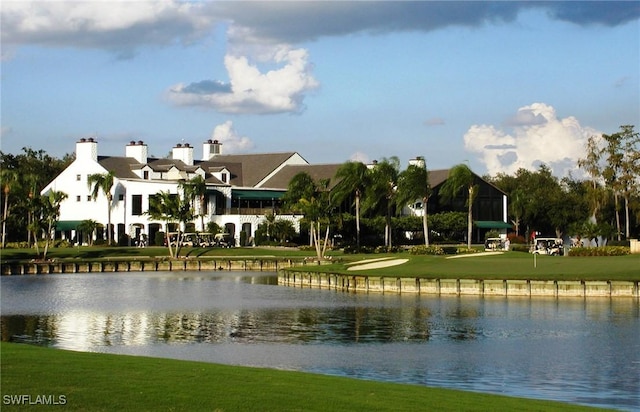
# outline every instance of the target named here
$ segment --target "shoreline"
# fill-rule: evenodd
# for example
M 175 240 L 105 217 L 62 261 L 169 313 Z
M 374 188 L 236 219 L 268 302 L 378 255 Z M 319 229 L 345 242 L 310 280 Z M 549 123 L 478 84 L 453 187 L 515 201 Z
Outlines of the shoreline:
M 385 293 L 425 295 L 520 297 L 582 297 L 627 298 L 640 299 L 640 281 L 624 281 L 546 280 L 470 279 L 378 276 L 360 275 L 349 275 L 313 272 L 289 271 L 285 269 L 278 272 L 278 284 L 291 287 L 303 287 L 336 290 L 357 293 Z

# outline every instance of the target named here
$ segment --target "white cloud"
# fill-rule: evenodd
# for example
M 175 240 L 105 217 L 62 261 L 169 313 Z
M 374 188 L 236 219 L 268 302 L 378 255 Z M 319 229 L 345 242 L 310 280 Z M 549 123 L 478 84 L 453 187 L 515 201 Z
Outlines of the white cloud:
M 218 141 L 223 144 L 223 153 L 236 153 L 246 151 L 253 148 L 254 144 L 248 137 L 240 136 L 233 127 L 232 121 L 227 121 L 224 123 L 216 126 L 211 134 L 211 138 Z
M 536 103 L 521 108 L 506 124 L 513 126 L 511 133 L 492 125 L 472 125 L 464 136 L 464 144 L 467 151 L 480 154 L 480 159 L 490 175 L 501 173 L 513 174 L 520 168 L 537 170 L 541 164 L 545 164 L 558 176 L 564 176 L 571 172 L 575 175 L 576 163 L 579 158 L 584 157 L 586 141 L 590 136 L 602 134 L 591 127 L 583 127 L 575 117 L 558 118 L 554 108 L 544 103 Z
M 272 51 L 269 56 L 264 55 L 265 48 L 261 48 L 261 60 L 280 65 L 277 69 L 261 72 L 257 64 L 250 62 L 248 57 L 229 54 L 225 55 L 225 65 L 230 80 L 228 84 L 217 81 L 207 81 L 189 84 L 178 84 L 171 87 L 167 94 L 168 99 L 176 105 L 209 107 L 224 113 L 243 114 L 265 114 L 291 112 L 299 112 L 303 110 L 303 101 L 306 93 L 318 87 L 319 84 L 312 75 L 307 51 L 303 49 L 293 49 L 284 45 L 268 48 Z M 196 86 L 215 83 L 218 87 L 205 90 Z
M 369 164 L 371 162 L 370 158 L 367 154 L 360 152 L 355 152 L 350 156 L 349 160 L 351 161 L 360 162 L 365 164 Z
M 11 45 L 34 44 L 56 47 L 98 48 L 115 51 L 122 54 L 131 53 L 140 45 L 163 45 L 173 43 L 178 39 L 187 42 L 207 33 L 216 21 L 212 16 L 207 16 L 201 12 L 204 4 L 167 0 L 159 1 L 9 1 L 3 3 L 1 12 L 2 24 L 1 34 L 3 46 Z

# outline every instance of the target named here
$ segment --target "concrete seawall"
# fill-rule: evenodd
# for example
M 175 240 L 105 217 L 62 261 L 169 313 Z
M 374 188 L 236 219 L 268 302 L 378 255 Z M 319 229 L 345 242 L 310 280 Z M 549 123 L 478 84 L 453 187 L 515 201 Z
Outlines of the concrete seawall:
M 17 263 L 7 262 L 2 262 L 2 275 L 29 275 L 71 273 L 133 272 L 150 271 L 214 271 L 218 270 L 233 271 L 267 271 L 276 272 L 284 268 L 304 265 L 305 261 L 288 259 L 232 258 L 222 258 L 218 259 L 183 259 L 119 260 L 115 259 L 107 261 L 79 261 L 71 262 L 67 261 L 53 262 L 21 262 Z
M 331 289 L 349 292 L 406 293 L 414 294 L 451 295 L 501 296 L 510 296 L 533 297 L 538 296 L 561 297 L 627 297 L 639 299 L 639 281 L 570 281 L 556 280 L 550 281 L 528 280 L 489 280 L 455 279 L 403 278 L 359 275 L 346 275 L 280 270 L 278 277 L 278 284 L 287 286 Z

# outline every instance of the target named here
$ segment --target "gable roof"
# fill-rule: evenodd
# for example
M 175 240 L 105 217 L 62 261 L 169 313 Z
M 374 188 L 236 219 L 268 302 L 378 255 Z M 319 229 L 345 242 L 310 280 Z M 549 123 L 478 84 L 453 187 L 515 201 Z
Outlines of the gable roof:
M 230 183 L 235 186 L 254 187 L 276 169 L 297 153 L 294 152 L 287 152 L 283 153 L 252 154 L 230 155 L 217 155 L 210 160 L 195 162 L 206 170 L 210 167 L 226 167 L 232 173 Z
M 284 189 L 288 188 L 289 183 L 298 173 L 307 172 L 314 181 L 318 181 L 322 179 L 330 179 L 330 188 L 333 188 L 337 182 L 335 178 L 336 173 L 341 164 L 321 164 L 317 165 L 287 165 L 274 176 L 264 183 L 263 187 L 278 188 Z

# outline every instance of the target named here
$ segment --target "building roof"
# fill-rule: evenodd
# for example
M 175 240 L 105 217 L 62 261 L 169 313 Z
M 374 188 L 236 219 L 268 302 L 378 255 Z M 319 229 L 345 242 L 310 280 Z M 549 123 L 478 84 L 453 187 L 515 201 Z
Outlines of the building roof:
M 330 188 L 333 188 L 337 182 L 335 179 L 335 175 L 341 164 L 321 164 L 317 165 L 288 165 L 267 181 L 263 186 L 274 188 L 281 188 L 285 189 L 288 187 L 289 183 L 298 173 L 307 172 L 314 181 L 318 181 L 322 179 L 330 179 Z
M 208 167 L 227 167 L 232 174 L 230 183 L 235 186 L 251 187 L 255 186 L 289 159 L 295 155 L 295 152 L 287 152 L 283 153 L 249 154 L 227 155 L 217 155 L 209 160 L 194 162 L 200 164 L 206 171 Z

